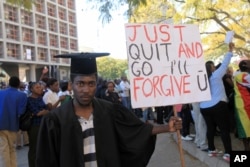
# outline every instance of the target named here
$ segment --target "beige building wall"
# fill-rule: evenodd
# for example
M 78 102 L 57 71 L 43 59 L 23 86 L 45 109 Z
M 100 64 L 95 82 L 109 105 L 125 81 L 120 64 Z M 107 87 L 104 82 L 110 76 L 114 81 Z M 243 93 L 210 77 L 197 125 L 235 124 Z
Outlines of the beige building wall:
M 58 54 L 72 53 L 78 51 L 77 27 L 76 12 L 76 0 L 36 0 L 36 6 L 35 3 L 30 11 L 26 10 L 21 7 L 14 6 L 8 3 L 4 0 L 0 0 L 0 59 L 1 67 L 7 75 L 6 79 L 10 76 L 14 75 L 19 76 L 22 81 L 34 81 L 39 79 L 40 75 L 36 70 L 41 70 L 45 66 L 49 67 L 51 77 L 57 77 L 57 79 L 67 78 L 69 65 L 69 59 L 57 59 L 53 57 Z

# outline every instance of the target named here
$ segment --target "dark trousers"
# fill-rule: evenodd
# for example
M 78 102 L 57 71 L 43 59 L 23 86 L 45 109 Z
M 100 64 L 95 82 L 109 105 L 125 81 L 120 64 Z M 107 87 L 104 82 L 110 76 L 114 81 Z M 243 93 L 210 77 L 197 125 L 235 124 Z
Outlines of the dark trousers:
M 28 159 L 29 167 L 35 167 L 36 155 L 36 150 L 37 140 L 38 136 L 39 126 L 33 126 L 29 129 L 28 133 L 29 139 L 29 144 Z
M 164 120 L 164 117 L 167 123 L 168 121 L 172 114 L 171 115 L 172 111 L 172 106 L 162 106 L 158 107 L 155 107 L 155 111 L 157 114 L 157 118 L 156 120 L 158 124 L 164 124 L 163 118 Z
M 191 109 L 188 107 L 185 108 L 181 110 L 181 111 L 177 113 L 180 118 L 182 118 L 182 128 L 181 133 L 183 137 L 185 137 L 190 134 L 190 126 L 191 122 L 193 122 L 191 113 Z
M 229 120 L 230 114 L 228 110 L 228 107 L 226 102 L 220 101 L 220 102 L 213 106 L 214 107 L 205 108 L 201 108 L 201 112 L 205 120 L 207 127 L 208 150 L 214 150 L 215 148 L 214 141 L 215 129 L 217 125 L 220 130 L 221 134 L 221 138 L 224 146 L 225 152 L 226 153 L 230 153 L 230 152 L 232 149 L 230 133 L 230 118 Z

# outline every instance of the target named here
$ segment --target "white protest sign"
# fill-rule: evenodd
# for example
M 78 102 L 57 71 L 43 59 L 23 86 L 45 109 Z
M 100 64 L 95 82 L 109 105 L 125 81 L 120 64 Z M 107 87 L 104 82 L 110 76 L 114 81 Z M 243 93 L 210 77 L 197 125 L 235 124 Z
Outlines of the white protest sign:
M 158 106 L 162 106 L 195 102 L 210 100 L 211 98 L 209 85 L 205 65 L 205 61 L 203 55 L 203 50 L 198 27 L 195 25 L 181 25 L 159 24 L 125 24 L 127 48 L 131 94 L 131 99 L 132 107 L 136 108 Z
M 232 42 L 234 35 L 234 31 L 228 31 L 226 34 L 225 40 L 224 43 L 229 44 L 231 42 Z

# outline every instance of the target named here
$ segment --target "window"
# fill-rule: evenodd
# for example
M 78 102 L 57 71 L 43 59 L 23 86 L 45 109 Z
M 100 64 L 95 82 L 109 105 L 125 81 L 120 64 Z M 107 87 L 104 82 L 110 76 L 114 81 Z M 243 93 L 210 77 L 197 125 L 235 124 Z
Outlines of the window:
M 63 48 L 68 49 L 68 39 L 64 37 L 61 37 L 60 40 L 60 47 Z
M 34 58 L 34 47 L 28 46 L 23 46 L 23 55 L 25 60 L 34 60 L 35 56 Z
M 68 12 L 68 19 L 70 23 L 74 23 L 75 25 L 76 22 L 75 17 L 76 19 L 76 14 L 71 12 Z
M 13 7 L 8 5 L 4 5 L 4 9 L 5 19 L 10 21 L 17 22 L 18 21 L 17 18 L 17 11 L 18 11 L 16 7 Z
M 38 30 L 37 35 L 37 43 L 42 45 L 46 45 L 47 44 L 46 41 L 46 33 L 44 32 L 39 32 Z
M 67 35 L 68 34 L 67 31 L 67 24 L 65 23 L 60 22 L 59 29 L 60 27 L 60 33 L 63 34 Z
M 51 16 L 55 17 L 56 15 L 56 6 L 49 3 L 47 5 L 47 12 L 49 16 Z
M 69 26 L 69 29 L 70 33 L 69 31 L 70 35 L 71 36 L 76 37 L 76 27 L 72 26 Z
M 21 13 L 21 22 L 22 24 L 32 26 L 33 25 L 32 22 L 32 13 L 22 10 Z
M 70 42 L 70 49 L 75 50 L 77 50 L 77 41 L 73 39 L 71 39 Z
M 38 15 L 36 15 L 36 27 L 38 28 L 45 29 L 46 28 L 46 24 L 45 17 Z
M 36 11 L 41 13 L 45 13 L 45 12 L 44 8 L 45 10 L 44 4 L 44 0 L 36 0 L 36 4 L 35 2 L 36 6 Z
M 6 24 L 5 28 L 6 26 L 6 38 L 15 40 L 19 40 L 18 34 L 19 36 L 18 31 L 18 27 L 10 24 Z
M 60 53 L 56 50 L 50 50 L 51 60 L 51 61 L 55 62 L 59 62 L 59 59 L 54 57 L 55 56 L 59 54 Z
M 47 56 L 48 52 L 47 49 L 43 48 L 39 48 L 37 49 L 38 59 L 42 61 L 46 61 L 47 60 Z
M 22 37 L 23 41 L 29 42 L 32 43 L 34 42 L 33 38 L 34 34 L 33 36 L 33 30 L 25 28 L 22 28 Z
M 58 0 L 58 4 L 63 5 L 61 6 L 65 6 L 65 0 Z
M 68 8 L 73 9 L 75 9 L 75 0 L 68 0 Z
M 49 35 L 50 41 L 50 46 L 58 47 L 58 40 L 56 35 L 51 34 Z
M 49 30 L 55 32 L 57 32 L 57 21 L 52 19 L 50 19 L 48 20 L 49 24 Z
M 58 12 L 59 18 L 66 21 L 67 17 L 66 19 L 66 10 L 61 8 L 59 8 Z
M 8 58 L 12 58 L 16 59 L 20 58 L 20 52 L 19 45 L 10 43 L 7 43 L 7 54 Z

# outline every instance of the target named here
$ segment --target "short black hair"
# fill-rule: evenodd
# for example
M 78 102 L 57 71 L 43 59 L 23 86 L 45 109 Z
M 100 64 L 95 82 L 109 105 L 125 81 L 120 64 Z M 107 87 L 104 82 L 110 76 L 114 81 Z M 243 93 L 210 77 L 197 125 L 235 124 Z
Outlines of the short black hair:
M 9 82 L 9 86 L 16 88 L 18 88 L 20 84 L 20 79 L 16 76 L 12 76 L 11 78 L 10 76 Z
M 213 64 L 214 66 L 214 62 L 212 61 L 207 61 L 205 64 L 206 69 L 208 77 L 209 79 L 211 77 L 212 73 L 212 68 L 211 68 Z
M 244 72 L 247 71 L 247 62 L 244 60 L 243 60 L 239 63 L 239 67 L 240 71 Z
M 52 85 L 57 82 L 57 79 L 53 78 L 49 78 L 46 84 L 47 84 L 47 88 L 48 87 Z
M 68 88 L 68 86 L 69 82 L 64 80 L 65 81 L 61 81 L 60 83 L 60 87 L 62 92 L 66 91 Z

